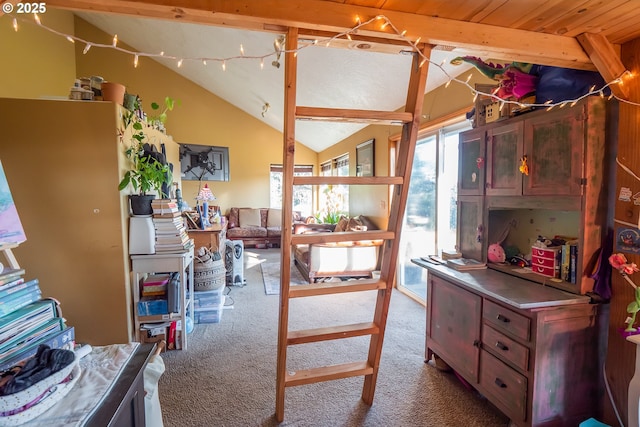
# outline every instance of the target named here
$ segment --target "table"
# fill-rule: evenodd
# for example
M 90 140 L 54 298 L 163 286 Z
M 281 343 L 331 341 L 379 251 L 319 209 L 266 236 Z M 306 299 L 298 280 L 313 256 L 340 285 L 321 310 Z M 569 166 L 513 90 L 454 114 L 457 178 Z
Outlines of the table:
M 193 238 L 196 249 L 204 246 L 209 248 L 213 251 L 224 251 L 225 240 L 226 238 L 227 222 L 221 223 L 213 224 L 203 230 L 199 229 L 189 229 L 188 232 L 189 238 Z
M 193 269 L 194 250 L 193 245 L 188 251 L 177 253 L 163 253 L 148 255 L 131 255 L 133 276 L 132 289 L 134 321 L 134 326 L 136 333 L 136 338 L 140 331 L 140 325 L 144 323 L 165 322 L 171 320 L 181 320 L 180 344 L 182 349 L 187 350 L 186 327 L 187 312 L 193 298 L 194 286 Z M 137 304 L 140 299 L 140 281 L 144 274 L 178 272 L 180 276 L 179 299 L 181 312 L 149 316 L 139 316 Z M 193 308 L 188 312 L 192 324 L 194 319 Z

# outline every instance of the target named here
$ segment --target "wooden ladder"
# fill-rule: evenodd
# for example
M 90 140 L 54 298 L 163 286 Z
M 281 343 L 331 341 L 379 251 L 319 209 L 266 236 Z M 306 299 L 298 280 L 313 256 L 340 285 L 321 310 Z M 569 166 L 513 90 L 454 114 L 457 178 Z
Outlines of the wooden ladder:
M 368 405 L 372 405 L 375 390 L 391 293 L 396 270 L 396 261 L 399 249 L 399 239 L 408 191 L 408 187 L 425 89 L 428 65 L 421 66 L 422 58 L 416 51 L 412 63 L 405 112 L 333 109 L 296 106 L 297 58 L 294 53 L 298 47 L 298 28 L 289 28 L 286 40 L 283 164 L 283 219 L 281 253 L 281 282 L 278 341 L 276 397 L 276 418 L 281 423 L 284 418 L 285 389 L 289 387 L 357 376 L 364 376 L 362 399 Z M 399 148 L 395 176 L 383 177 L 294 177 L 295 131 L 295 122 L 297 118 L 373 123 L 403 123 L 401 141 Z M 293 190 L 294 185 L 324 185 L 394 185 L 387 230 L 292 235 L 292 228 L 286 224 L 293 224 L 292 212 Z M 291 245 L 383 239 L 380 278 L 334 283 L 313 284 L 290 287 Z M 294 331 L 289 331 L 289 299 L 294 298 L 377 290 L 377 298 L 372 322 Z M 308 343 L 348 338 L 369 335 L 370 341 L 367 360 L 292 372 L 287 371 L 287 350 L 289 346 Z M 431 47 L 424 47 L 422 52 L 428 59 Z

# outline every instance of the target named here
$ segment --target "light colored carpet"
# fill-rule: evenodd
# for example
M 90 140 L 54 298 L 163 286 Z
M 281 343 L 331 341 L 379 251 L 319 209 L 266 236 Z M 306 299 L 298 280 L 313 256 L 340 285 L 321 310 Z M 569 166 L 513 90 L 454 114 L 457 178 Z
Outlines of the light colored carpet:
M 266 295 L 278 295 L 280 292 L 280 260 L 276 261 L 266 261 L 260 264 L 264 285 Z M 296 266 L 292 263 L 290 275 L 290 285 L 300 285 L 309 283 L 304 280 Z
M 465 388 L 453 373 L 444 373 L 424 363 L 425 307 L 393 290 L 374 402 L 370 407 L 361 401 L 363 378 L 359 377 L 289 388 L 285 397 L 285 421 L 279 425 L 275 419 L 277 340 L 279 299 L 264 295 L 260 263 L 280 258 L 277 250 L 254 250 L 248 247 L 245 251 L 245 275 L 247 287 L 230 287 L 235 309 L 226 311 L 219 324 L 196 325 L 193 332 L 188 335 L 188 351 L 173 350 L 162 354 L 167 369 L 159 381 L 159 391 L 165 427 L 242 427 L 246 426 L 347 427 L 398 427 L 415 426 L 438 427 L 507 427 L 508 420 L 480 395 Z M 290 300 L 289 324 L 291 330 L 371 321 L 376 296 L 375 291 Z M 287 367 L 292 370 L 343 362 L 365 360 L 369 341 L 366 336 L 347 339 L 288 347 Z

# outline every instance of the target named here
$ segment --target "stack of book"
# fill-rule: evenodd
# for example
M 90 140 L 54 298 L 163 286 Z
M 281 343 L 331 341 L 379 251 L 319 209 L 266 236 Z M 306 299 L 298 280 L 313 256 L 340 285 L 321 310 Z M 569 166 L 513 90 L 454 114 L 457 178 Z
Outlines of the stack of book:
M 171 277 L 171 275 L 167 273 L 162 273 L 160 274 L 150 274 L 143 280 L 142 289 L 141 293 L 143 297 L 156 296 L 166 296 L 167 290 L 167 286 Z
M 156 234 L 155 245 L 155 249 L 156 253 L 178 253 L 183 252 L 193 246 L 193 242 L 189 239 L 186 227 L 176 201 L 169 199 L 157 199 L 152 201 L 153 217 L 153 222 Z
M 24 280 L 24 269 L 18 268 L 4 268 L 0 273 L 0 372 L 6 370 L 27 359 L 35 354 L 40 344 L 45 344 L 52 348 L 62 348 L 73 349 L 75 336 L 73 327 L 67 327 L 61 313 L 57 302 L 53 299 L 41 299 L 41 292 L 38 279 Z

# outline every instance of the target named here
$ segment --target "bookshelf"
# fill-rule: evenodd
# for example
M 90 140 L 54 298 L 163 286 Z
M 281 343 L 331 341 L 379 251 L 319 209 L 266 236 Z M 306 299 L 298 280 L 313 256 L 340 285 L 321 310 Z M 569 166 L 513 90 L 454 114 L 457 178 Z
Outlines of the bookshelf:
M 194 253 L 193 246 L 186 251 L 178 253 L 159 253 L 148 255 L 131 255 L 133 280 L 131 288 L 132 294 L 135 335 L 138 340 L 142 323 L 164 322 L 178 319 L 181 323 L 180 343 L 183 350 L 187 350 L 187 336 L 186 327 L 187 311 L 189 311 L 188 315 L 193 323 L 193 309 L 189 310 L 193 297 L 193 265 Z M 166 314 L 147 316 L 139 316 L 138 311 L 138 303 L 140 299 L 140 282 L 147 274 L 160 273 L 171 273 L 178 272 L 180 276 L 179 296 L 180 306 L 179 312 Z

